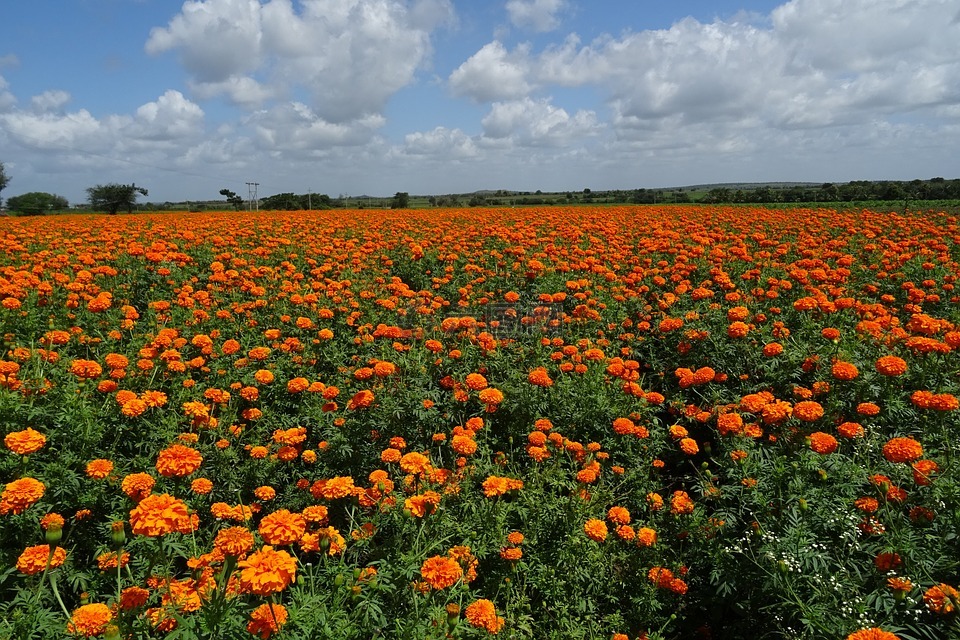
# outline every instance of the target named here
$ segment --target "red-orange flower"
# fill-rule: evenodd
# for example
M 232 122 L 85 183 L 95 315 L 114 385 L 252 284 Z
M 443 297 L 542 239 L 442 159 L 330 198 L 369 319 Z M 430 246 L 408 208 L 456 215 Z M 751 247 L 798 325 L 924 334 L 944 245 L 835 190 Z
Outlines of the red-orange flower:
M 917 441 L 912 438 L 906 437 L 891 438 L 883 447 L 883 455 L 889 462 L 902 463 L 911 462 L 922 457 L 923 453 L 922 445 Z
M 888 355 L 880 357 L 876 360 L 875 365 L 876 370 L 883 375 L 893 377 L 899 376 L 905 373 L 908 367 L 906 361 L 896 356 Z
M 929 610 L 940 615 L 948 615 L 954 613 L 960 603 L 960 593 L 953 587 L 945 583 L 941 583 L 930 588 L 924 593 L 923 598 L 924 602 Z
M 213 547 L 227 556 L 239 557 L 243 556 L 251 550 L 254 544 L 254 538 L 252 533 L 244 527 L 232 527 L 218 531 L 214 540 Z
M 810 444 L 811 449 L 817 453 L 823 455 L 829 454 L 835 452 L 838 447 L 838 442 L 834 436 L 824 432 L 815 432 L 809 436 Z
M 588 519 L 584 525 L 584 532 L 589 538 L 597 542 L 602 542 L 606 540 L 608 533 L 608 529 L 606 524 L 604 521 L 597 519 Z

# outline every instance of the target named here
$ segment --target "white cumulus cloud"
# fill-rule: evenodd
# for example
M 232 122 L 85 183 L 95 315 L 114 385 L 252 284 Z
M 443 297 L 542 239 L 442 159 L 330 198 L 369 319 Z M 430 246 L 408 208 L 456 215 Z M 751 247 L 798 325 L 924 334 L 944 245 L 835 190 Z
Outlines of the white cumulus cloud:
M 559 14 L 566 6 L 565 0 L 508 0 L 505 7 L 508 13 L 511 23 L 518 27 L 528 27 L 536 31 L 544 32 L 552 30 L 558 27 L 560 23 Z

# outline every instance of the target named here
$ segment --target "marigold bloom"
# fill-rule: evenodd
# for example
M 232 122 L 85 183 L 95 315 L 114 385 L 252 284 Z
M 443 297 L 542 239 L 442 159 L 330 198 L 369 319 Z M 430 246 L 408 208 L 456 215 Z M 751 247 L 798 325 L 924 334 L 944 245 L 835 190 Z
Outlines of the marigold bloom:
M 924 602 L 929 610 L 937 614 L 944 615 L 948 615 L 955 612 L 960 601 L 960 593 L 953 587 L 945 583 L 941 583 L 929 588 L 923 595 Z
M 355 488 L 354 479 L 350 476 L 345 476 L 341 477 L 336 477 L 325 481 L 319 493 L 321 497 L 330 500 L 338 499 L 347 497 L 353 494 Z
M 520 490 L 523 486 L 523 481 L 505 477 L 493 476 L 489 476 L 482 484 L 485 497 L 494 497 L 504 495 L 513 490 Z
M 32 428 L 28 427 L 27 429 L 11 432 L 4 437 L 4 445 L 12 452 L 18 455 L 29 455 L 42 449 L 46 442 L 46 436 Z
M 285 590 L 296 579 L 296 559 L 285 551 L 275 551 L 272 546 L 267 545 L 239 562 L 237 566 L 241 570 L 238 578 L 242 591 L 260 595 L 268 595 Z
M 540 367 L 531 371 L 528 375 L 528 382 L 534 386 L 545 387 L 549 387 L 555 384 L 544 367 Z
M 108 477 L 114 468 L 114 463 L 107 459 L 97 459 L 87 463 L 85 471 L 87 476 L 94 479 L 102 479 Z
M 269 514 L 262 519 L 258 531 L 266 543 L 275 546 L 289 545 L 298 541 L 305 532 L 306 528 L 306 521 L 301 515 L 282 509 Z
M 22 513 L 40 499 L 45 494 L 45 484 L 31 477 L 24 477 L 6 484 L 0 498 L 0 515 L 5 515 L 9 513 L 18 514 Z
M 881 374 L 887 376 L 894 377 L 902 375 L 907 371 L 908 367 L 906 361 L 896 356 L 890 355 L 880 357 L 876 360 L 875 365 L 876 370 Z
M 126 587 L 121 593 L 120 600 L 120 608 L 125 611 L 129 611 L 141 607 L 145 605 L 148 599 L 150 594 L 149 590 L 136 586 Z
M 631 514 L 626 508 L 619 506 L 613 506 L 608 510 L 607 519 L 614 524 L 628 524 L 631 520 Z
M 232 527 L 218 531 L 214 541 L 213 546 L 226 556 L 241 557 L 247 554 L 254 545 L 254 538 L 252 533 L 245 527 Z
M 883 455 L 888 461 L 896 463 L 902 463 L 911 462 L 922 457 L 923 451 L 921 444 L 913 438 L 905 437 L 891 438 L 883 447 Z
M 802 421 L 807 422 L 812 422 L 821 418 L 824 414 L 824 410 L 821 404 L 814 401 L 802 401 L 794 404 L 792 415 Z
M 81 606 L 74 611 L 67 626 L 67 633 L 88 637 L 92 637 L 102 634 L 113 617 L 110 609 L 107 605 L 100 603 L 93 603 Z
M 606 524 L 604 521 L 597 519 L 588 519 L 584 525 L 584 532 L 589 538 L 597 542 L 602 542 L 606 540 L 608 533 L 608 529 Z
M 432 556 L 424 561 L 421 567 L 421 577 L 434 589 L 441 589 L 449 587 L 453 585 L 463 577 L 463 570 L 460 564 L 454 559 L 448 556 Z
M 403 471 L 410 474 L 418 475 L 427 471 L 430 467 L 430 462 L 428 457 L 418 452 L 411 452 L 402 456 L 399 461 L 400 466 Z
M 464 612 L 466 618 L 470 625 L 476 628 L 486 630 L 488 633 L 495 634 L 499 632 L 505 622 L 504 618 L 496 615 L 495 605 L 492 601 L 485 599 L 480 599 L 467 606 Z
M 671 513 L 678 515 L 689 514 L 693 512 L 694 508 L 694 503 L 685 491 L 677 490 L 672 494 L 671 501 Z
M 653 529 L 645 527 L 641 527 L 636 532 L 636 539 L 638 546 L 650 547 L 655 545 L 657 541 L 657 532 Z
M 934 460 L 919 460 L 911 465 L 913 471 L 912 475 L 916 484 L 923 486 L 929 485 L 932 479 L 931 476 L 939 471 L 939 466 Z
M 166 477 L 181 477 L 189 475 L 197 470 L 203 461 L 202 455 L 196 450 L 181 444 L 174 444 L 159 452 L 156 468 L 160 474 Z
M 859 371 L 857 367 L 851 363 L 839 361 L 832 366 L 832 374 L 835 379 L 842 381 L 849 381 L 859 377 Z
M 259 637 L 264 640 L 268 639 L 282 627 L 287 622 L 288 616 L 287 610 L 283 605 L 269 603 L 260 605 L 251 613 L 250 620 L 246 627 L 248 632 Z
M 153 494 L 142 499 L 130 513 L 131 532 L 137 535 L 143 535 L 154 537 L 189 530 L 191 526 L 191 520 L 188 510 L 187 505 L 180 500 L 168 494 Z
M 213 482 L 206 478 L 196 478 L 191 483 L 191 491 L 199 495 L 207 495 L 213 490 Z
M 699 451 L 699 447 L 696 441 L 691 438 L 687 437 L 680 440 L 680 447 L 682 452 L 687 455 L 691 456 L 696 455 Z
M 53 547 L 51 551 L 51 545 L 37 545 L 35 546 L 27 547 L 20 555 L 16 563 L 17 570 L 26 575 L 32 575 L 44 571 L 49 559 L 49 567 L 52 569 L 59 567 L 65 562 L 67 554 L 66 550 L 60 547 Z
M 840 424 L 837 428 L 838 433 L 843 437 L 851 439 L 854 438 L 863 437 L 865 433 L 863 427 L 859 423 L 851 422 L 845 422 Z
M 151 493 L 155 483 L 155 479 L 147 473 L 135 473 L 125 476 L 121 482 L 121 489 L 127 496 L 136 501 L 140 501 Z
M 838 447 L 838 442 L 835 437 L 827 433 L 818 431 L 809 436 L 810 446 L 813 451 L 819 454 L 824 455 L 832 453 L 836 451 Z

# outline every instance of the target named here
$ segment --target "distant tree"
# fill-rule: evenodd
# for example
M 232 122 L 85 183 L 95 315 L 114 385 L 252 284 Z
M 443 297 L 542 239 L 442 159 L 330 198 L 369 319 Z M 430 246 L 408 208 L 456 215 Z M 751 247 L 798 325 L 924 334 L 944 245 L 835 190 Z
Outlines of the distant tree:
M 243 198 L 228 189 L 222 189 L 218 192 L 226 198 L 227 202 L 233 207 L 235 211 L 240 211 L 243 206 Z
M 301 210 L 303 207 L 299 196 L 291 192 L 287 192 L 278 194 L 261 199 L 259 205 L 259 209 L 270 210 L 277 210 L 290 211 Z
M 4 164 L 0 161 L 0 194 L 2 194 L 3 189 L 9 184 L 10 178 L 6 173 Z M 2 198 L 0 198 L 0 205 L 2 205 Z
M 32 192 L 8 198 L 7 203 L 8 208 L 23 214 L 30 215 L 43 215 L 50 211 L 61 210 L 69 208 L 69 204 L 67 200 L 60 196 L 43 192 Z
M 134 184 L 128 185 L 112 183 L 105 185 L 97 185 L 87 189 L 90 207 L 96 211 L 104 211 L 112 215 L 117 214 L 120 209 L 124 209 L 130 214 L 135 205 L 138 195 L 148 196 L 148 192 L 146 188 L 138 187 Z
M 405 192 L 397 192 L 394 196 L 391 202 L 391 207 L 395 209 L 404 209 L 409 208 L 409 193 Z

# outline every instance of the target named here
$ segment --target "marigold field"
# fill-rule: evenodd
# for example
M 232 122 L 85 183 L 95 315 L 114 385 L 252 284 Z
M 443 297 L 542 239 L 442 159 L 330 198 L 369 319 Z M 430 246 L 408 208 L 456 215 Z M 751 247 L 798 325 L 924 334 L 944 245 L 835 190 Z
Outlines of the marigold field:
M 465 638 L 819 638 L 849 640 L 940 640 L 960 637 L 960 460 L 958 406 L 960 391 L 960 220 L 945 213 L 657 207 L 238 213 L 0 219 L 0 421 L 0 638 Z

